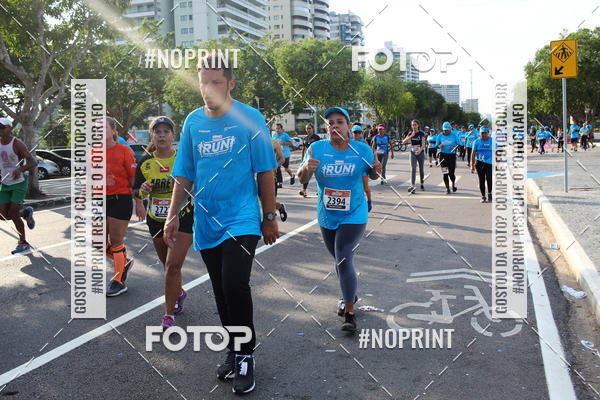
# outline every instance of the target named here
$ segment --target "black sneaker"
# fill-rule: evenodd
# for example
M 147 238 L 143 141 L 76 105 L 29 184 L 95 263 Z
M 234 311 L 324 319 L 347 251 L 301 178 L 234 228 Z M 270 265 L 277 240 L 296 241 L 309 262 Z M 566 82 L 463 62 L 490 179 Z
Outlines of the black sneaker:
M 126 282 L 129 270 L 131 269 L 134 263 L 134 260 L 128 258 L 122 274 L 122 282 L 124 283 Z
M 233 379 L 232 391 L 237 394 L 250 393 L 255 387 L 254 373 L 255 363 L 253 355 L 243 355 L 235 354 L 235 375 Z
M 338 316 L 343 317 L 344 317 L 345 311 L 345 305 L 343 299 L 340 299 L 338 302 L 338 308 L 337 312 Z M 355 298 L 354 304 L 356 304 L 358 302 L 358 298 L 356 295 Z
M 277 183 L 277 188 L 281 189 L 283 187 L 282 184 L 283 183 Z
M 356 319 L 355 314 L 345 313 L 344 316 L 345 320 L 341 327 L 341 330 L 351 332 L 355 332 L 357 328 Z
M 112 297 L 117 296 L 127 291 L 128 289 L 126 285 L 113 279 L 112 279 L 109 284 L 106 295 L 108 297 Z
M 294 185 L 295 181 L 295 175 L 292 175 L 290 179 L 290 185 Z
M 490 202 L 491 204 L 492 200 L 492 194 L 490 193 L 488 193 L 488 202 Z
M 457 191 L 457 186 L 454 184 L 452 188 L 452 191 L 455 192 Z
M 231 379 L 234 377 L 235 363 L 235 353 L 229 350 L 228 351 L 225 361 L 218 367 L 217 372 L 217 378 L 222 380 Z
M 281 208 L 279 210 L 280 218 L 282 222 L 285 222 L 287 219 L 287 215 L 288 217 L 285 206 L 282 202 L 281 204 Z
M 411 194 L 415 194 L 416 192 L 416 188 L 414 187 L 412 187 L 410 191 Z
M 446 191 L 446 195 L 450 195 L 451 193 L 450 189 L 447 189 Z
M 422 191 L 425 191 L 425 188 L 423 183 L 421 183 L 420 187 Z
M 482 196 L 481 201 L 481 203 L 486 203 L 486 197 L 484 196 Z

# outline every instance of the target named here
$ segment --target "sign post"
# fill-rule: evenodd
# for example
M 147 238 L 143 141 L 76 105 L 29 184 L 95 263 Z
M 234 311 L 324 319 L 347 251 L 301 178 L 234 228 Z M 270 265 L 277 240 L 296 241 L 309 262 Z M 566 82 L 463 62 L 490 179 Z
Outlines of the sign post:
M 563 117 L 564 169 L 564 190 L 568 193 L 568 152 L 566 149 L 566 138 L 568 126 L 567 119 L 567 94 L 566 90 L 567 86 L 566 81 L 567 78 L 577 78 L 577 44 L 575 39 L 567 40 L 552 41 L 550 46 L 551 70 L 550 72 L 553 79 L 562 79 Z

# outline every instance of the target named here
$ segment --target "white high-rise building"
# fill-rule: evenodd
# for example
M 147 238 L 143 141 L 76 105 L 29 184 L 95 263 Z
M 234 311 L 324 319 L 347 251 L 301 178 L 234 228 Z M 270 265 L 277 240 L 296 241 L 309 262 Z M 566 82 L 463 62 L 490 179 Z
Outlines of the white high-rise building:
M 451 85 L 431 84 L 432 88 L 437 92 L 444 97 L 445 101 L 449 103 L 455 103 L 460 104 L 460 89 L 459 85 Z
M 461 108 L 466 112 L 478 112 L 478 99 L 467 99 L 461 103 Z
M 388 49 L 392 52 L 394 62 L 399 61 L 406 60 L 401 73 L 401 78 L 406 81 L 418 82 L 420 79 L 418 67 L 418 63 L 417 59 L 413 57 L 409 54 L 405 52 L 404 48 L 400 47 L 396 45 L 390 41 L 386 41 L 383 46 Z
M 330 26 L 329 21 L 329 0 L 268 0 L 268 14 L 269 30 L 273 39 L 280 39 L 294 41 L 314 37 L 324 39 L 329 39 Z
M 339 14 L 333 11 L 330 13 L 331 23 L 330 21 L 331 39 L 334 40 L 338 40 L 350 46 L 364 46 L 364 34 L 362 29 L 363 25 L 361 18 L 357 15 L 349 11 L 347 14 Z
M 130 5 L 123 17 L 133 19 L 138 26 L 145 17 L 151 20 L 163 20 L 161 27 L 161 33 L 175 32 L 175 46 L 192 47 L 204 41 L 228 36 L 231 28 L 235 29 L 239 34 L 251 39 L 260 39 L 269 29 L 267 9 L 267 0 L 132 0 Z
M 160 26 L 160 31 L 163 35 L 174 30 L 174 20 L 171 11 L 173 7 L 173 0 L 131 0 L 130 4 L 123 16 L 128 19 L 132 20 L 135 26 L 139 26 L 145 18 L 151 21 L 157 20 L 158 21 L 162 20 L 163 21 Z

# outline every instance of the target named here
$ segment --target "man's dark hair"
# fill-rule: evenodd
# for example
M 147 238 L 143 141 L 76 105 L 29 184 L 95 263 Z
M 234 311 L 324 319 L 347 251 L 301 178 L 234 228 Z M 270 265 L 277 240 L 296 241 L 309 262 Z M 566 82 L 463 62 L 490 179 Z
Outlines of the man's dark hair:
M 223 53 L 212 52 L 206 56 L 199 59 L 198 62 L 198 71 L 203 69 L 216 70 L 222 70 L 225 78 L 229 81 L 233 78 L 233 73 L 232 64 L 229 60 Z
M 283 125 L 280 123 L 276 123 L 276 127 L 281 127 L 279 128 L 283 129 Z

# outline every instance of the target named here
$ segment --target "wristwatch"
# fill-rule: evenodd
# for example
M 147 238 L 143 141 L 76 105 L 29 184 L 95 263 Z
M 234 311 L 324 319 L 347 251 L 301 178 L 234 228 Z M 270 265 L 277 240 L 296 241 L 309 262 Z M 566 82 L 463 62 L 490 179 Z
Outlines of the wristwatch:
M 271 221 L 275 220 L 276 216 L 276 213 L 274 212 L 263 213 L 263 220 Z

